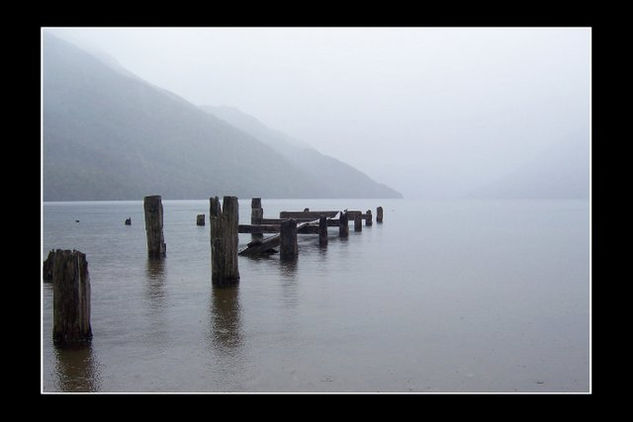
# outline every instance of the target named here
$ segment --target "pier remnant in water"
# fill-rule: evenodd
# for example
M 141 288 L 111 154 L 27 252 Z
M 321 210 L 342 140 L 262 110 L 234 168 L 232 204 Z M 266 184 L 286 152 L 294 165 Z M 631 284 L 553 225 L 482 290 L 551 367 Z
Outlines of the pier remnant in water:
M 382 223 L 383 221 L 383 209 L 380 205 L 378 208 L 377 206 L 377 211 L 376 222 L 378 223 Z
M 53 266 L 54 264 L 55 250 L 50 250 L 47 259 L 44 261 L 43 266 L 43 281 L 46 282 L 52 282 L 53 276 Z
M 222 206 L 220 204 L 218 197 L 210 197 L 210 219 L 211 258 L 212 274 L 212 284 L 216 286 L 222 286 L 233 285 L 239 282 L 238 257 L 238 237 L 239 209 L 238 198 L 234 196 L 224 196 Z
M 323 216 L 322 215 L 319 219 L 319 245 L 322 246 L 326 246 L 328 242 L 328 232 L 327 217 Z
M 197 226 L 205 226 L 205 214 L 198 214 L 196 218 L 196 222 Z
M 340 211 L 339 224 L 339 237 L 348 237 L 349 234 L 348 217 L 347 211 L 342 211 L 341 213 Z
M 160 258 L 166 256 L 166 246 L 163 235 L 163 214 L 162 199 L 160 195 L 153 195 L 144 197 L 145 229 L 146 228 L 148 256 L 152 258 Z
M 371 210 L 367 210 L 366 214 L 365 223 L 366 226 L 372 226 L 372 217 Z
M 354 231 L 357 232 L 361 232 L 362 230 L 362 217 L 360 214 L 356 214 L 354 218 Z
M 57 249 L 53 256 L 53 340 L 56 346 L 86 343 L 92 339 L 92 333 L 90 321 L 90 284 L 88 266 L 85 255 L 79 251 Z
M 261 198 L 252 198 L 251 203 L 251 225 L 261 225 L 263 217 L 263 210 L 261 206 Z M 259 240 L 263 239 L 263 233 L 252 233 L 251 238 L 253 240 Z
M 280 226 L 280 259 L 285 260 L 291 260 L 296 258 L 298 254 L 297 233 L 297 222 L 293 219 L 289 219 L 282 222 Z
M 131 225 L 131 218 L 127 218 L 124 223 L 126 225 Z

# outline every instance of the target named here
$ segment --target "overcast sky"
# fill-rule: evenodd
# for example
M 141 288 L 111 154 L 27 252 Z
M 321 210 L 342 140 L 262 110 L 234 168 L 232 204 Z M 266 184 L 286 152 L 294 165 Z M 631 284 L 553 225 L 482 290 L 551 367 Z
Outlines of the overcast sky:
M 230 105 L 258 118 L 262 122 L 358 168 L 377 181 L 389 185 L 410 198 L 447 193 L 460 194 L 501 177 L 554 144 L 576 138 L 585 143 L 590 129 L 590 82 L 591 30 L 587 28 L 50 28 L 54 33 L 78 44 L 99 49 L 115 58 L 121 65 L 151 83 L 167 89 L 198 105 Z

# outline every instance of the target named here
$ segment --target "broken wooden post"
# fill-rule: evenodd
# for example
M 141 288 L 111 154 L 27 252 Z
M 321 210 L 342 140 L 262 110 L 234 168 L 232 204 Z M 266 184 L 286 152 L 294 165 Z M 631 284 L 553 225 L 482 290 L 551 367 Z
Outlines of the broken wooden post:
M 212 281 L 213 285 L 220 286 L 232 285 L 239 282 L 238 257 L 238 235 L 239 209 L 238 198 L 234 196 L 225 196 L 221 207 L 218 197 L 214 197 L 210 198 L 210 233 L 212 272 Z
M 131 218 L 127 218 L 124 223 L 126 225 L 131 225 Z
M 304 211 L 302 212 L 309 212 L 309 208 L 304 208 Z
M 376 219 L 377 223 L 382 223 L 383 219 L 383 209 L 380 205 L 378 208 L 377 206 L 377 214 Z
M 340 213 L 339 222 L 339 237 L 348 237 L 349 232 L 348 219 L 347 211 L 345 211 Z
M 366 217 L 365 221 L 366 221 L 365 225 L 368 226 L 372 226 L 372 217 L 371 210 L 367 210 L 366 215 Z
M 145 225 L 147 241 L 148 256 L 154 258 L 164 257 L 166 254 L 166 246 L 163 235 L 163 214 L 162 199 L 160 195 L 155 195 L 151 196 L 146 196 L 144 199 Z
M 258 225 L 262 224 L 263 214 L 263 210 L 261 206 L 261 198 L 252 198 L 251 203 L 251 225 Z M 251 238 L 253 240 L 259 240 L 263 239 L 263 233 L 252 233 Z
M 90 317 L 90 283 L 87 263 L 85 254 L 75 250 L 63 250 L 59 249 L 54 252 L 53 277 L 53 341 L 56 346 L 63 346 L 73 344 L 90 342 L 92 336 Z
M 198 214 L 196 218 L 196 222 L 197 226 L 205 226 L 205 214 Z
M 52 282 L 53 274 L 53 266 L 54 262 L 55 252 L 54 250 L 50 250 L 46 260 L 44 261 L 43 266 L 43 281 L 46 282 Z
M 354 231 L 357 232 L 361 232 L 362 230 L 362 218 L 361 214 L 356 214 L 354 218 Z
M 293 219 L 282 221 L 280 228 L 280 259 L 285 260 L 290 260 L 295 259 L 298 254 L 297 235 L 297 222 Z
M 322 246 L 326 246 L 328 242 L 328 232 L 327 217 L 323 216 L 322 215 L 319 219 L 319 245 Z

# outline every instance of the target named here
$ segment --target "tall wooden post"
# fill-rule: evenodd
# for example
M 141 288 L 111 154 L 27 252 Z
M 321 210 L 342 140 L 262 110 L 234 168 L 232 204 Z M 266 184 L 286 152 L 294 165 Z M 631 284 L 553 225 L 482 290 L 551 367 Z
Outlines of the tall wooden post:
M 366 221 L 365 225 L 368 226 L 372 226 L 372 217 L 371 210 L 367 210 L 366 215 L 367 213 Z
M 85 254 L 75 250 L 74 251 L 57 249 L 53 257 L 54 261 L 53 268 L 53 340 L 55 345 L 62 346 L 79 343 L 88 343 L 92 337 L 92 333 L 90 321 L 90 283 L 87 263 Z
M 327 217 L 323 216 L 322 215 L 319 219 L 319 245 L 322 246 L 326 246 L 328 242 L 328 234 Z
M 348 237 L 349 232 L 348 219 L 347 211 L 345 211 L 340 213 L 339 222 L 339 237 Z
M 361 232 L 362 230 L 362 218 L 361 214 L 357 214 L 354 218 L 354 231 L 357 232 Z
M 261 224 L 263 217 L 263 210 L 261 206 L 261 198 L 252 198 L 251 205 L 251 224 L 256 225 Z M 252 240 L 263 239 L 263 233 L 252 233 L 251 236 Z
M 383 209 L 380 205 L 378 208 L 377 206 L 377 214 L 376 219 L 377 223 L 382 223 L 383 221 Z
M 166 256 L 166 246 L 163 235 L 163 214 L 162 199 L 160 195 L 155 195 L 151 196 L 145 196 L 144 201 L 145 225 L 147 241 L 148 256 L 154 258 Z
M 225 196 L 221 207 L 218 197 L 214 197 L 210 198 L 210 233 L 211 251 L 212 281 L 213 285 L 220 286 L 232 285 L 239 282 L 238 257 L 238 237 L 239 209 L 238 198 L 233 196 Z
M 280 226 L 280 259 L 285 260 L 292 260 L 298 255 L 297 234 L 297 224 L 295 219 L 289 219 L 283 221 Z

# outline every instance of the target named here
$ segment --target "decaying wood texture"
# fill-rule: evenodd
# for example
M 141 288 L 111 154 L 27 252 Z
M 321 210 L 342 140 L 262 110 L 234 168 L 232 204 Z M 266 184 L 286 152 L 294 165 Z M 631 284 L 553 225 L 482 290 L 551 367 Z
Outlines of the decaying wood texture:
M 339 224 L 339 237 L 348 237 L 349 234 L 348 217 L 347 211 L 342 211 L 341 213 L 340 211 Z
M 280 226 L 280 259 L 285 260 L 289 260 L 294 259 L 298 255 L 297 232 L 297 224 L 294 219 L 290 219 L 283 222 Z
M 241 250 L 238 254 L 252 256 L 264 254 L 271 254 L 275 247 L 280 246 L 280 233 L 276 234 L 260 240 L 254 240 L 248 243 L 246 247 Z M 312 221 L 300 223 L 296 227 L 297 233 L 304 233 L 304 230 L 310 230 L 309 233 L 315 232 L 318 228 L 317 224 L 319 220 L 312 220 Z
M 162 199 L 160 195 L 155 195 L 151 196 L 146 196 L 144 200 L 145 226 L 146 231 L 148 256 L 154 258 L 164 257 L 166 254 L 166 246 L 163 235 L 163 214 Z
M 212 285 L 221 286 L 232 285 L 239 282 L 239 274 L 237 256 L 238 250 L 238 233 L 239 209 L 238 198 L 233 196 L 225 196 L 221 206 L 218 197 L 210 197 L 210 229 L 211 249 Z
M 75 250 L 63 250 L 59 249 L 54 252 L 52 273 L 53 289 L 53 340 L 56 347 L 89 342 L 92 337 L 92 333 L 90 321 L 90 284 L 88 266 L 85 254 Z
M 328 242 L 328 226 L 327 217 L 323 216 L 321 216 L 319 220 L 319 245 L 322 246 L 326 246 Z
M 261 198 L 252 198 L 251 203 L 251 225 L 260 225 L 264 223 L 262 221 L 263 217 L 263 210 L 261 204 Z M 263 239 L 263 232 L 252 232 L 252 237 L 251 235 L 252 240 L 259 240 Z

